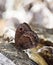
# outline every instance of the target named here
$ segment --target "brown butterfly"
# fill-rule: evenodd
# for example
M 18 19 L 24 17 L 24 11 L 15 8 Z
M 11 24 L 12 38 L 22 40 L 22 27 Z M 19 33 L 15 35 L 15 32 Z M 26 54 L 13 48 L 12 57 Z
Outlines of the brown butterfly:
M 31 48 L 37 46 L 38 42 L 39 44 L 39 39 L 36 33 L 33 31 L 31 29 L 27 23 L 22 23 L 24 24 L 20 24 L 17 28 L 15 36 L 15 46 L 20 49 L 26 49 Z

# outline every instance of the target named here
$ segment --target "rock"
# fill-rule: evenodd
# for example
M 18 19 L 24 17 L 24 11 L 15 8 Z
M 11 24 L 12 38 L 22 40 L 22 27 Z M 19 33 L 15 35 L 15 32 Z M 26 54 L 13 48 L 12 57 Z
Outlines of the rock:
M 33 65 L 33 61 L 29 59 L 28 55 L 24 52 L 21 52 L 16 49 L 12 44 L 6 43 L 0 43 L 0 53 L 1 53 L 11 60 L 13 62 L 14 62 L 15 65 Z M 35 64 L 37 65 L 36 62 Z
M 0 52 L 0 64 L 3 65 L 15 65 L 12 61 L 2 54 Z

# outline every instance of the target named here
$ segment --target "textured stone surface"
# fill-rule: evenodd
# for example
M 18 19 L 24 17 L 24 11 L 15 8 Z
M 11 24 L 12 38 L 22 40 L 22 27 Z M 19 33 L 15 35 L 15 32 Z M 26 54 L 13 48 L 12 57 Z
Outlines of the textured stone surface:
M 28 56 L 25 52 L 21 52 L 15 49 L 15 48 L 12 44 L 6 43 L 0 43 L 0 53 L 2 53 L 4 55 L 17 65 L 34 65 L 34 62 L 30 60 Z M 37 65 L 36 62 L 35 64 Z
M 15 65 L 13 62 L 2 54 L 0 52 L 0 65 Z

